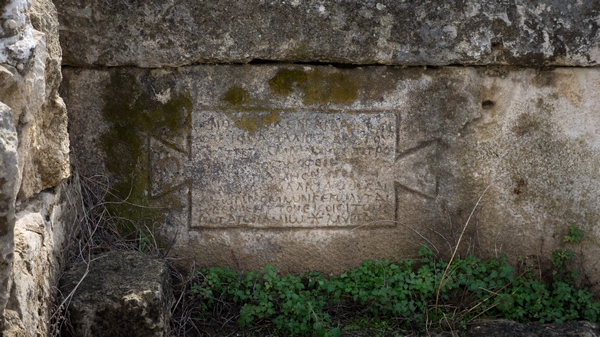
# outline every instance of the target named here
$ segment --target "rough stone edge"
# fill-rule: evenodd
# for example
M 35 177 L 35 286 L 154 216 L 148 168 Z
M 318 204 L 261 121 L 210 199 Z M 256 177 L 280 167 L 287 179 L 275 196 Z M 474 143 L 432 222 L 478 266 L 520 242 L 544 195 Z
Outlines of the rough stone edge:
M 70 246 L 79 233 L 80 210 L 82 210 L 79 179 L 76 174 L 70 179 L 53 189 L 41 192 L 17 209 L 15 227 L 15 248 L 14 261 L 8 289 L 10 294 L 6 308 L 6 319 L 4 336 L 46 336 L 57 329 L 51 325 L 51 316 L 55 313 L 60 314 L 57 301 L 59 297 L 57 291 L 58 281 L 66 266 Z
M 600 336 L 600 327 L 596 323 L 585 321 L 570 321 L 562 323 L 552 324 L 535 322 L 523 323 L 519 323 L 511 320 L 499 319 L 481 319 L 470 324 L 467 328 L 467 337 L 483 336 L 494 337 L 534 337 L 565 336 L 578 336 L 593 337 Z
M 142 309 L 143 313 L 150 314 L 145 307 L 148 296 L 162 304 L 158 322 L 142 315 L 144 322 L 139 324 L 144 328 L 156 329 L 156 336 L 168 336 L 170 329 L 171 309 L 175 301 L 169 263 L 163 258 L 157 257 L 147 253 L 133 250 L 112 250 L 107 252 L 94 256 L 91 263 L 81 261 L 72 263 L 60 279 L 60 288 L 64 296 L 73 293 L 68 310 L 70 314 L 72 326 L 77 334 L 88 336 L 101 336 L 96 326 L 104 321 L 107 311 L 122 310 L 126 311 Z M 104 269 L 99 269 L 98 264 L 111 269 L 111 264 L 123 264 L 131 256 L 141 260 L 149 265 L 160 266 L 161 273 L 153 273 L 156 277 L 154 285 L 159 287 L 152 289 L 147 289 L 140 293 L 134 291 L 136 286 L 113 284 L 116 279 L 131 281 L 137 275 L 132 273 L 138 266 L 125 270 L 121 269 L 105 271 L 106 279 L 99 275 Z M 128 329 L 130 326 L 116 326 L 117 330 Z M 117 324 L 121 323 L 118 317 L 114 317 Z M 106 302 L 100 303 L 96 302 L 100 298 Z M 101 283 L 97 282 L 100 277 Z
M 0 241 L 0 329 L 4 336 L 30 336 L 47 334 L 51 301 L 59 272 L 64 268 L 64 252 L 68 236 L 75 232 L 71 228 L 65 229 L 69 217 L 61 214 L 65 187 L 58 186 L 70 176 L 68 135 L 66 129 L 66 107 L 57 93 L 61 80 L 61 50 L 58 41 L 58 18 L 56 10 L 51 0 L 4 0 L 2 4 L 2 14 L 0 20 L 0 82 L 1 109 L 2 128 L 12 127 L 12 136 L 0 134 L 0 138 L 11 138 L 15 167 L 0 171 L 0 177 L 9 181 L 1 185 L 0 196 L 7 205 L 0 203 L 0 220 L 5 219 L 7 234 Z M 35 250 L 15 252 L 15 247 L 30 243 L 22 236 L 14 233 L 28 232 L 31 228 L 23 229 L 19 220 L 24 210 L 39 216 L 38 230 L 43 234 L 42 245 Z M 27 276 L 14 272 L 32 268 L 43 271 L 37 273 L 24 284 L 14 280 Z M 1 160 L 12 162 L 5 151 L 0 151 Z M 35 290 L 37 296 L 21 291 L 28 287 Z M 26 300 L 14 295 L 24 293 Z M 35 258 L 23 259 L 27 253 Z M 49 188 L 57 188 L 53 190 L 40 191 Z M 78 186 L 72 191 L 79 192 Z M 25 179 L 27 187 L 22 187 Z
M 0 102 L 0 196 L 0 306 L 0 332 L 3 326 L 2 322 L 4 317 L 3 313 L 9 297 L 8 285 L 14 256 L 14 237 L 15 215 L 15 201 L 16 197 L 14 184 L 16 180 L 18 168 L 16 150 L 18 141 L 17 135 L 13 121 L 13 114 L 12 109 Z

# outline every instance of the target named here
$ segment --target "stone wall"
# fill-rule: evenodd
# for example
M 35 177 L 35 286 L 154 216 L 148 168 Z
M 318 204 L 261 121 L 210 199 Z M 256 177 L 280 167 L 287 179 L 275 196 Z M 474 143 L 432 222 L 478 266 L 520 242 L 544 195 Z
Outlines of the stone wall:
M 74 161 L 86 176 L 98 174 L 111 178 L 116 196 L 127 201 L 114 211 L 147 225 L 148 219 L 175 261 L 203 266 L 226 265 L 241 269 L 258 268 L 269 262 L 286 271 L 320 270 L 333 273 L 366 259 L 412 257 L 425 242 L 444 255 L 454 248 L 466 221 L 470 218 L 462 247 L 481 255 L 547 255 L 560 244 L 569 224 L 577 224 L 588 234 L 582 248 L 586 270 L 595 283 L 600 277 L 594 256 L 598 254 L 600 134 L 598 92 L 600 88 L 599 57 L 599 4 L 595 1 L 566 2 L 547 0 L 534 4 L 522 1 L 481 2 L 467 1 L 246 1 L 170 2 L 57 0 L 65 67 L 62 93 L 69 107 Z
M 75 234 L 74 227 L 78 219 L 77 213 L 81 208 L 78 184 L 76 180 L 63 183 L 53 189 L 42 191 L 17 207 L 15 230 L 15 245 L 13 266 L 8 288 L 9 296 L 5 311 L 6 321 L 4 336 L 47 336 L 51 330 L 50 319 L 61 297 L 57 293 L 58 280 L 66 266 L 65 253 Z
M 216 1 L 68 0 L 56 0 L 63 29 L 61 35 L 65 64 L 76 66 L 119 66 L 128 65 L 142 67 L 178 66 L 199 63 L 245 63 L 255 60 L 266 60 L 292 62 L 319 62 L 402 65 L 473 65 L 492 64 L 578 66 L 596 65 L 600 60 L 598 40 L 598 19 L 600 4 L 596 1 L 587 0 L 575 2 L 548 0 L 532 2 L 522 0 L 500 1 L 473 1 L 469 0 L 437 1 L 358 0 L 344 1 L 302 0 L 276 1 L 252 0 L 243 1 L 227 0 Z
M 76 161 L 83 174 L 114 177 L 115 193 L 129 202 L 122 214 L 159 221 L 158 230 L 166 240 L 175 242 L 169 253 L 175 259 L 205 266 L 228 265 L 243 269 L 258 268 L 268 262 L 290 271 L 320 270 L 335 272 L 369 259 L 413 256 L 421 244 L 432 243 L 441 253 L 449 253 L 480 196 L 488 188 L 468 228 L 470 248 L 485 256 L 509 252 L 513 255 L 549 254 L 561 241 L 569 224 L 577 224 L 590 235 L 585 256 L 596 254 L 597 223 L 600 219 L 600 204 L 595 202 L 600 179 L 598 90 L 600 82 L 599 69 L 558 68 L 550 71 L 517 68 L 500 74 L 481 68 L 448 67 L 439 69 L 372 67 L 347 69 L 306 65 L 210 65 L 183 67 L 173 71 L 132 68 L 94 69 L 64 68 L 63 93 L 71 112 L 71 134 Z M 588 271 L 597 273 L 594 258 L 589 258 Z
M 600 4 L 596 1 L 458 1 L 239 1 L 55 0 L 56 10 L 50 0 L 2 0 L 0 40 L 0 304 L 7 336 L 46 335 L 50 300 L 69 232 L 76 221 L 77 186 L 64 181 L 70 175 L 66 109 L 58 93 L 62 62 L 65 80 L 60 89 L 68 107 L 74 164 L 87 176 L 99 174 L 109 178 L 117 201 L 111 211 L 149 227 L 177 263 L 250 269 L 273 263 L 285 271 L 319 270 L 333 273 L 366 259 L 410 257 L 425 242 L 444 255 L 456 245 L 463 226 L 470 218 L 462 246 L 481 255 L 547 255 L 559 245 L 568 225 L 576 224 L 588 234 L 581 247 L 586 271 L 593 282 L 600 280 L 596 259 L 599 253 L 600 128 L 599 115 Z
M 50 307 L 57 276 L 63 266 L 63 256 L 67 234 L 72 232 L 76 197 L 66 198 L 77 190 L 64 182 L 70 174 L 66 108 L 57 91 L 61 81 L 61 50 L 58 38 L 58 19 L 56 10 L 51 0 L 6 0 L 0 2 L 2 8 L 0 38 L 0 104 L 1 108 L 0 143 L 0 257 L 0 307 L 4 336 L 24 336 L 47 335 Z

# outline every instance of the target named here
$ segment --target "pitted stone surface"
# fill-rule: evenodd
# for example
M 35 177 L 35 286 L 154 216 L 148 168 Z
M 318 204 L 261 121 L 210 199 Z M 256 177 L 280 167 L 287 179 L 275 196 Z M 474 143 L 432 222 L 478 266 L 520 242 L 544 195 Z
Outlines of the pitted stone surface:
M 13 122 L 18 128 L 19 145 L 18 149 L 19 163 L 19 171 L 15 187 L 19 191 L 18 200 L 25 200 L 44 189 L 56 186 L 70 176 L 69 157 L 69 143 L 67 131 L 67 117 L 65 105 L 58 95 L 58 89 L 61 79 L 60 69 L 61 55 L 58 37 L 58 22 L 56 10 L 50 0 L 12 0 L 7 2 L 4 14 L 5 18 L 14 18 L 19 24 L 10 37 L 0 39 L 0 100 L 13 110 Z M 6 60 L 2 60 L 2 53 L 9 55 Z M 19 52 L 11 51 L 16 48 Z
M 150 218 L 161 223 L 156 233 L 175 242 L 170 254 L 184 262 L 193 260 L 202 265 L 229 265 L 249 270 L 270 262 L 289 272 L 316 269 L 335 272 L 369 258 L 399 258 L 413 256 L 421 244 L 428 243 L 443 253 L 449 250 L 482 192 L 490 185 L 466 231 L 482 254 L 545 254 L 557 247 L 569 224 L 578 223 L 592 239 L 583 248 L 592 256 L 599 248 L 592 243 L 599 234 L 595 229 L 600 219 L 600 205 L 594 201 L 600 188 L 600 140 L 597 91 L 600 85 L 600 70 L 562 68 L 546 71 L 500 68 L 490 69 L 455 67 L 436 69 L 365 67 L 350 69 L 302 65 L 250 65 L 242 66 L 197 66 L 180 68 L 177 72 L 128 68 L 98 70 L 65 68 L 64 96 L 70 108 L 74 157 L 84 175 L 106 175 L 114 181 L 115 193 L 129 202 L 120 210 L 141 220 Z M 592 275 L 598 274 L 591 260 L 586 262 Z
M 81 206 L 80 202 L 79 187 L 76 181 L 69 181 L 57 186 L 53 190 L 43 191 L 19 206 L 16 213 L 14 259 L 11 277 L 8 286 L 10 298 L 6 307 L 6 312 L 12 312 L 13 316 L 6 320 L 6 328 L 11 330 L 4 336 L 46 336 L 56 332 L 57 327 L 49 324 L 53 311 L 53 304 L 57 296 L 56 289 L 59 278 L 65 267 L 66 249 L 79 232 L 78 210 Z
M 169 268 L 165 262 L 140 252 L 132 251 L 112 251 L 93 258 L 92 262 L 79 262 L 70 266 L 61 279 L 61 290 L 65 295 L 74 292 L 69 308 L 70 317 L 74 332 L 79 336 L 101 336 L 164 337 L 168 335 L 173 296 L 170 280 Z
M 230 118 L 241 119 L 250 114 L 267 114 L 259 112 L 203 112 L 193 121 L 192 136 L 192 175 L 200 177 L 193 181 L 191 227 L 213 227 L 217 228 L 240 227 L 274 228 L 317 227 L 344 227 L 359 223 L 378 225 L 395 218 L 395 189 L 393 176 L 396 153 L 396 115 L 391 112 L 362 113 L 349 111 L 327 114 L 317 111 L 280 112 L 275 125 L 252 132 L 237 128 Z
M 56 276 L 60 271 L 65 238 L 70 231 L 64 230 L 71 225 L 61 211 L 60 202 L 51 197 L 40 204 L 39 199 L 59 195 L 61 182 L 68 178 L 70 173 L 66 109 L 57 92 L 61 79 L 60 71 L 61 56 L 58 38 L 58 16 L 51 0 L 5 0 L 0 3 L 0 174 L 0 313 L 6 305 L 7 318 L 4 322 L 5 336 L 19 336 L 47 335 L 49 318 L 49 301 L 55 286 Z M 27 217 L 17 214 L 15 223 L 15 208 L 28 209 L 37 216 Z M 32 234 L 23 228 L 25 222 L 36 234 Z M 56 187 L 55 191 L 39 192 Z
M 2 327 L 2 313 L 5 307 L 9 297 L 8 288 L 9 278 L 12 268 L 14 253 L 14 237 L 13 233 L 15 222 L 15 205 L 16 195 L 14 186 L 17 179 L 18 168 L 17 163 L 17 145 L 18 141 L 15 127 L 13 123 L 13 112 L 7 105 L 0 103 L 0 330 Z
M 56 0 L 61 22 L 61 42 L 65 55 L 64 64 L 76 66 L 123 66 L 154 67 L 187 65 L 197 63 L 245 63 L 255 60 L 403 65 L 494 64 L 529 65 L 563 65 L 594 66 L 600 61 L 599 28 L 600 3 L 596 0 L 570 1 L 557 0 L 529 1 L 474 1 L 468 0 L 440 1 L 357 0 L 347 1 L 296 0 L 287 1 L 237 0 L 206 1 L 76 0 Z

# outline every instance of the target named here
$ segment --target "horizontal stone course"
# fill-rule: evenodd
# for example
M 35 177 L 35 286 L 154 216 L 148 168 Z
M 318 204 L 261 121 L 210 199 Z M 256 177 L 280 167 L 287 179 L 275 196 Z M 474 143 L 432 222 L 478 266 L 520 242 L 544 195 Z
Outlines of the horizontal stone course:
M 246 63 L 259 60 L 269 61 L 404 65 L 448 65 L 459 64 L 478 65 L 501 64 L 533 66 L 596 66 L 600 60 L 599 29 L 600 3 L 594 0 L 574 1 L 551 0 L 535 1 L 427 1 L 368 0 L 334 1 L 310 0 L 271 1 L 258 0 L 180 1 L 105 0 L 55 0 L 61 23 L 60 37 L 64 55 L 63 64 L 78 66 L 123 66 L 156 67 L 189 65 L 196 63 Z
M 62 94 L 69 108 L 74 161 L 84 176 L 102 175 L 114 184 L 113 194 L 128 201 L 114 210 L 136 221 L 148 221 L 169 246 L 171 256 L 183 264 L 193 261 L 204 266 L 227 265 L 246 270 L 273 263 L 285 271 L 321 270 L 334 273 L 366 259 L 413 257 L 421 244 L 428 244 L 441 253 L 448 253 L 482 193 L 463 240 L 483 257 L 508 252 L 514 255 L 547 255 L 560 244 L 569 224 L 578 224 L 595 241 L 600 212 L 598 204 L 600 153 L 598 99 L 594 94 L 600 84 L 599 69 L 559 69 L 542 71 L 529 69 L 449 67 L 437 69 L 382 67 L 337 68 L 329 66 L 289 65 L 206 65 L 183 67 L 177 70 L 128 68 L 90 69 L 65 68 Z M 585 257 L 598 253 L 597 245 L 584 243 Z M 591 259 L 585 262 L 592 279 L 599 272 Z

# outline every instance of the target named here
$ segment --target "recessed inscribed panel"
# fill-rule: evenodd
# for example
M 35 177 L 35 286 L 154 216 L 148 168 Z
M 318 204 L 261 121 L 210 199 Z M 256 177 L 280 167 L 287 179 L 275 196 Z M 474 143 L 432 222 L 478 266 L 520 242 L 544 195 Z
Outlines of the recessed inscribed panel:
M 193 175 L 191 228 L 224 228 L 241 227 L 264 228 L 325 228 L 392 225 L 395 218 L 396 199 L 393 167 L 396 159 L 397 121 L 393 112 L 335 113 L 300 111 L 239 112 L 233 111 L 209 110 L 195 113 L 193 120 L 192 141 L 192 169 Z

